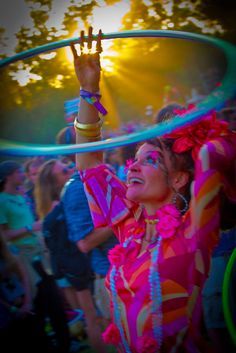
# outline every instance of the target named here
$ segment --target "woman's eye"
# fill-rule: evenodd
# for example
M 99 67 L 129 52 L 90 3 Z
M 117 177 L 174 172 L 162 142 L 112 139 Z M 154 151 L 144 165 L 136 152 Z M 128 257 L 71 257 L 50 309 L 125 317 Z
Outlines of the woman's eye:
M 149 156 L 144 160 L 144 164 L 147 165 L 151 165 L 157 167 L 159 163 L 158 164 L 158 159 L 153 157 L 154 156 Z

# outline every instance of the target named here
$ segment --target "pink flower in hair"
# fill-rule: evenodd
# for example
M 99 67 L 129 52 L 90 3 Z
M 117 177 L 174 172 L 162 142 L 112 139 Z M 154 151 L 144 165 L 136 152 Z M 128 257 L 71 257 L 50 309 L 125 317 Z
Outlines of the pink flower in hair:
M 102 335 L 103 341 L 107 344 L 111 344 L 115 345 L 115 346 L 119 344 L 120 340 L 120 334 L 118 329 L 116 325 L 112 323 L 112 324 L 109 325 L 103 333 Z
M 184 127 L 176 129 L 176 130 L 169 134 L 164 135 L 165 138 L 170 138 L 175 140 L 173 144 L 172 151 L 176 153 L 182 153 L 191 150 L 192 156 L 195 161 L 199 151 L 202 146 L 210 140 L 226 134 L 228 130 L 228 123 L 224 121 L 221 121 L 216 118 L 216 114 L 217 113 L 213 112 L 200 120 L 200 121 Z

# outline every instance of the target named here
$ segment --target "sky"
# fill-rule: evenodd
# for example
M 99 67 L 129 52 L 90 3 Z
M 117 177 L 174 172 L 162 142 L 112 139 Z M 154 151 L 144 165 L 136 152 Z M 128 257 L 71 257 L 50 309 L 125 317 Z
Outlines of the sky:
M 14 47 L 16 43 L 16 39 L 15 35 L 23 24 L 27 28 L 32 28 L 32 21 L 29 14 L 29 8 L 23 0 L 0 0 L 0 26 L 6 29 L 5 35 L 8 39 L 7 44 L 7 48 L 2 48 L 1 52 L 9 56 L 14 55 Z M 100 8 L 98 7 L 94 9 L 93 17 L 94 19 L 93 23 L 94 33 L 100 28 L 102 28 L 103 33 L 115 32 L 120 29 L 121 19 L 123 16 L 129 9 L 129 1 L 123 0 L 121 2 L 109 7 L 107 6 Z M 70 2 L 63 0 L 54 0 L 48 23 L 49 26 L 54 26 L 59 29 L 64 13 Z M 104 5 L 104 1 L 100 1 L 100 5 Z

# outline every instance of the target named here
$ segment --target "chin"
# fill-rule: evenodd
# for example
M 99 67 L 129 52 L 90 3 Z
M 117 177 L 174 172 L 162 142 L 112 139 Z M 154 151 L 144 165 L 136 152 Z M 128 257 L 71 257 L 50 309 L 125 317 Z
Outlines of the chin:
M 138 202 L 140 201 L 140 195 L 138 193 L 128 189 L 126 193 L 126 195 L 127 199 L 131 201 Z

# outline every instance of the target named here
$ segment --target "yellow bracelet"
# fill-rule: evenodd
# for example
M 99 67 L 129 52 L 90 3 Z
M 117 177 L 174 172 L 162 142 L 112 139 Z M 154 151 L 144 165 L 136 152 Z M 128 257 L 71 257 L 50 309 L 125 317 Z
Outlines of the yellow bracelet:
M 77 130 L 77 133 L 82 136 L 85 137 L 87 137 L 85 138 L 89 141 L 94 141 L 101 140 L 101 134 L 96 135 L 92 136 L 89 136 L 83 133 L 81 133 L 81 130 Z
M 74 125 L 77 129 L 84 130 L 97 130 L 101 128 L 103 124 L 103 120 L 101 119 L 97 122 L 89 124 L 80 123 L 77 119 L 77 117 L 74 121 Z
M 78 134 L 82 135 L 81 136 L 89 137 L 93 138 L 91 137 L 96 137 L 101 136 L 100 128 L 99 130 L 95 130 L 91 131 L 87 130 L 88 131 L 79 129 L 76 126 L 75 128 Z

